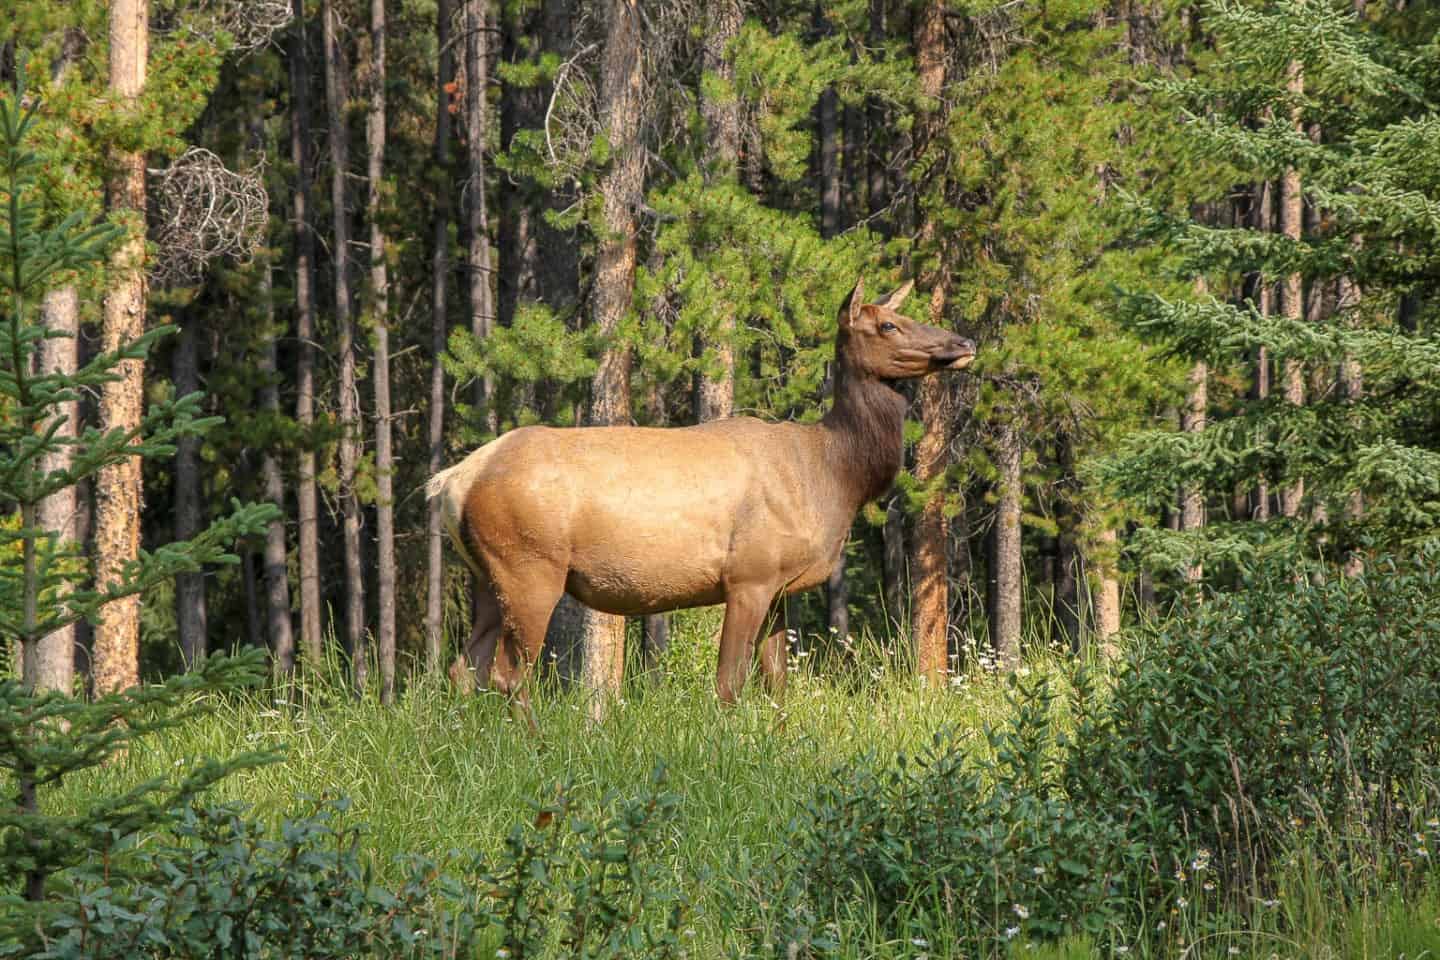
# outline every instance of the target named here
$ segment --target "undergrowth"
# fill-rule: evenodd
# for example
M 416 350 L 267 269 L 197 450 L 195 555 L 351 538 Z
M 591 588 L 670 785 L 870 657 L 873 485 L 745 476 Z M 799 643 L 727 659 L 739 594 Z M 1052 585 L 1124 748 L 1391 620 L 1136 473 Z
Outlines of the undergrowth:
M 711 692 L 714 612 L 679 617 L 670 653 L 655 673 L 634 677 L 597 728 L 583 692 L 547 687 L 536 696 L 542 739 L 528 737 L 494 696 L 463 697 L 421 678 L 390 708 L 348 698 L 341 684 L 310 678 L 298 695 L 242 694 L 105 767 L 72 779 L 48 801 L 58 809 L 238 751 L 284 750 L 284 762 L 240 770 L 211 788 L 208 812 L 192 810 L 174 835 L 142 844 L 151 858 L 219 846 L 214 831 L 274 862 L 308 829 L 350 859 L 324 861 L 361 898 L 357 924 L 371 955 L 914 957 L 971 956 L 1413 956 L 1436 949 L 1439 913 L 1432 859 L 1440 844 L 1440 794 L 1435 790 L 1440 700 L 1440 602 L 1433 549 L 1404 562 L 1375 561 L 1371 578 L 1304 586 L 1283 572 L 1258 577 L 1241 593 L 1204 596 L 1131 636 L 1118 664 L 1081 664 L 1043 653 L 1009 679 L 980 672 L 942 691 L 927 690 L 896 667 L 882 640 L 843 649 L 792 658 L 791 693 L 779 707 L 754 688 L 735 709 L 720 709 Z M 323 797 L 321 825 L 295 815 L 305 796 Z

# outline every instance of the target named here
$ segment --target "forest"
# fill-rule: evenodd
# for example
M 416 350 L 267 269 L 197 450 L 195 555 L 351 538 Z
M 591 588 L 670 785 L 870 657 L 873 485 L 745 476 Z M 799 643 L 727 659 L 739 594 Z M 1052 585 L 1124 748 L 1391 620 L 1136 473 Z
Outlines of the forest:
M 0 781 L 15 810 L 0 815 L 1 956 L 192 956 L 234 935 L 238 956 L 802 956 L 1097 955 L 1277 955 L 1440 948 L 1428 842 L 1440 843 L 1440 322 L 1440 9 L 1410 0 L 365 0 L 6 0 L 0 35 Z M 426 480 L 525 425 L 683 427 L 734 417 L 816 424 L 837 395 L 836 327 L 858 281 L 872 301 L 912 283 L 904 315 L 975 341 L 966 370 L 896 384 L 908 402 L 899 479 L 861 509 L 827 582 L 774 605 L 793 688 L 782 705 L 752 693 L 728 711 L 712 702 L 717 609 L 618 618 L 562 598 L 533 680 L 543 740 L 528 741 L 497 698 L 452 669 L 481 603 Z M 212 899 L 241 873 L 250 885 L 244 921 Z M 160 900 L 194 908 L 157 918 Z

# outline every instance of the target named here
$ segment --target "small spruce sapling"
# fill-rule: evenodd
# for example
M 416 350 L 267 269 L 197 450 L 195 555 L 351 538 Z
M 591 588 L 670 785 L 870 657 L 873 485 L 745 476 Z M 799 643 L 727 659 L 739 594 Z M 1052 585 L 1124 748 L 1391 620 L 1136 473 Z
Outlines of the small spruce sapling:
M 177 785 L 152 780 L 117 796 L 96 798 L 78 815 L 43 815 L 38 793 L 73 773 L 105 762 L 139 737 L 180 723 L 204 705 L 193 694 L 237 688 L 263 677 L 263 653 L 216 662 L 158 687 L 128 691 L 89 703 L 72 700 L 68 691 L 36 691 L 35 666 L 40 639 L 81 619 L 96 621 L 106 604 L 204 564 L 235 562 L 224 546 L 239 537 L 261 532 L 276 508 L 269 505 L 241 505 L 194 540 L 144 552 L 115 581 L 87 586 L 87 561 L 79 544 L 65 542 L 37 525 L 37 507 L 45 497 L 126 458 L 171 456 L 176 437 L 200 434 L 219 419 L 201 417 L 198 393 L 153 405 L 135 429 L 87 430 L 74 438 L 61 433 L 60 405 L 115 378 L 121 362 L 143 359 L 151 344 L 171 330 L 159 326 L 113 353 L 101 353 L 74 373 L 37 373 L 35 356 L 43 340 L 56 335 L 38 322 L 36 310 L 45 291 L 100 262 L 118 231 L 109 226 L 87 224 L 81 214 L 60 215 L 44 203 L 34 181 L 39 159 L 24 144 L 36 118 L 39 102 L 24 102 L 23 66 L 11 91 L 0 91 L 0 350 L 0 504 L 18 513 L 19 524 L 0 524 L 0 638 L 21 653 L 23 676 L 0 680 L 0 769 L 14 802 L 0 806 L 0 913 L 22 925 L 42 906 L 49 877 L 93 857 L 102 857 L 169 816 L 168 812 L 233 770 L 267 760 L 261 754 L 199 765 Z M 44 455 L 69 446 L 71 455 L 64 469 L 44 470 Z

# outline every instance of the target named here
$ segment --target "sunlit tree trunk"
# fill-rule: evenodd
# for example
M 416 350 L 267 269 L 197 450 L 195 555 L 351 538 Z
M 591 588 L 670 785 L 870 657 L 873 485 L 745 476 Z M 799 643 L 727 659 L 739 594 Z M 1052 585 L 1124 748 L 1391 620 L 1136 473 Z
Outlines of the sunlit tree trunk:
M 1303 211 L 1303 200 L 1299 170 L 1287 167 L 1282 177 L 1280 191 L 1280 231 L 1286 237 L 1297 242 L 1301 236 Z M 1302 275 L 1296 271 L 1284 277 L 1281 285 L 1280 308 L 1282 314 L 1292 321 L 1300 321 L 1304 305 Z M 1287 401 L 1298 406 L 1305 402 L 1304 368 L 1301 360 L 1286 358 L 1283 365 L 1284 392 Z M 1282 514 L 1288 518 L 1298 517 L 1304 494 L 1304 481 L 1296 477 L 1280 494 Z M 1287 67 L 1287 90 L 1297 98 L 1304 93 L 1304 75 L 1301 63 L 1293 62 Z M 1298 105 L 1293 110 L 1291 118 L 1297 132 L 1302 130 Z
M 101 351 L 115 352 L 142 334 L 146 313 L 145 240 L 145 164 L 142 152 L 119 149 L 112 151 L 106 204 L 112 218 L 126 225 L 124 239 L 116 245 L 110 259 L 109 286 L 105 296 Z M 142 484 L 140 458 L 133 457 L 101 469 L 96 486 L 95 568 L 97 585 L 102 589 L 119 579 L 123 568 L 139 555 Z M 140 598 L 137 594 L 107 605 L 95 631 L 92 673 L 96 694 L 103 695 L 138 684 Z M 109 91 L 119 105 L 133 109 L 144 88 L 148 55 L 148 0 L 112 0 L 109 7 Z M 104 385 L 99 404 L 100 430 L 136 429 L 142 416 L 144 361 L 135 359 L 120 363 L 115 380 Z
M 639 135 L 642 82 L 641 22 L 636 0 L 608 0 L 599 94 L 602 125 L 612 152 L 612 162 L 600 181 L 601 221 L 598 226 L 594 291 L 591 298 L 591 323 L 606 345 L 592 382 L 591 410 L 587 421 L 593 425 L 623 425 L 631 422 L 630 385 L 631 349 L 619 333 L 619 325 L 632 300 L 636 263 L 636 212 L 643 194 L 644 154 Z M 595 696 L 596 712 L 603 710 L 604 695 L 618 696 L 623 670 L 625 618 L 588 612 L 584 646 L 584 680 Z
M 733 182 L 737 175 L 740 136 L 739 99 L 734 89 L 735 71 L 731 46 L 738 35 L 742 17 L 738 0 L 706 0 L 706 29 L 702 47 L 702 66 L 720 92 L 718 96 L 705 96 L 703 87 L 700 108 L 706 136 L 704 155 L 707 179 L 712 183 Z M 721 320 L 713 340 L 703 346 L 713 353 L 718 370 L 713 376 L 701 376 L 698 389 L 697 418 L 700 422 L 732 416 L 734 401 L 735 352 L 734 338 L 736 318 L 728 310 Z
M 49 291 L 42 301 L 41 312 L 45 327 L 52 335 L 37 345 L 37 367 L 40 374 L 73 375 L 78 368 L 79 306 L 77 290 L 72 284 Z M 30 658 L 20 667 L 28 688 L 38 692 L 53 690 L 71 693 L 74 682 L 76 630 L 72 624 L 42 637 L 34 647 Z M 37 506 L 36 517 L 38 528 L 50 532 L 62 543 L 77 544 L 80 540 L 78 519 L 81 506 L 75 485 L 69 485 L 47 496 Z M 70 400 L 54 405 L 54 415 L 63 421 L 56 438 L 73 438 L 79 434 L 80 414 L 78 401 Z M 42 454 L 39 466 L 40 475 L 69 468 L 73 452 L 67 445 Z
M 923 432 L 915 453 L 915 479 L 922 487 L 935 488 L 915 522 L 910 565 L 913 592 L 911 619 L 918 672 L 934 685 L 943 684 L 948 668 L 948 643 L 947 524 L 940 481 L 948 465 L 950 417 L 949 386 L 939 376 L 921 379 L 918 389 L 918 409 Z M 920 92 L 938 104 L 943 91 L 948 50 L 942 1 L 926 0 L 916 14 L 914 37 Z M 930 292 L 929 323 L 943 327 L 949 280 L 943 255 L 944 237 L 939 234 L 932 212 L 921 210 L 919 249 L 928 260 L 918 284 Z M 943 108 L 924 113 L 917 121 L 917 153 L 936 155 L 946 120 Z
M 1023 447 L 1019 431 L 1012 422 L 998 425 L 994 445 L 994 462 L 997 472 L 997 501 L 991 536 L 988 602 L 992 653 L 1003 670 L 1019 664 L 1021 635 L 1021 605 L 1023 584 L 1021 544 L 1022 461 Z

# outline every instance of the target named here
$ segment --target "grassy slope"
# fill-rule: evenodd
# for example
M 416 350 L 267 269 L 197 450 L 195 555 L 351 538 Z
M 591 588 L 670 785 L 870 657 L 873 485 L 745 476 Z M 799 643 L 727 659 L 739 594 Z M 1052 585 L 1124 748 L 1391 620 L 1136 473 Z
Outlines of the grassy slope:
M 703 610 L 678 622 L 663 677 L 634 680 L 600 727 L 589 723 L 582 692 L 546 689 L 536 699 L 543 741 L 529 737 L 495 696 L 460 697 L 432 681 L 413 684 L 393 709 L 345 697 L 339 683 L 310 690 L 311 708 L 298 712 L 250 697 L 132 753 L 123 763 L 67 784 L 57 803 L 166 773 L 194 758 L 283 746 L 285 762 L 238 774 L 219 787 L 220 798 L 246 801 L 266 816 L 280 817 L 304 795 L 348 795 L 355 818 L 368 824 L 370 846 L 382 875 L 393 856 L 408 851 L 439 854 L 454 848 L 495 851 L 513 823 L 530 817 L 530 801 L 552 795 L 559 781 L 573 782 L 581 808 L 593 808 L 607 792 L 634 793 L 660 761 L 667 765 L 670 788 L 683 797 L 678 837 L 670 859 L 679 877 L 710 875 L 725 884 L 739 858 L 762 862 L 772 854 L 784 824 L 799 811 L 818 778 L 846 758 L 870 749 L 883 756 L 912 751 L 947 726 L 978 740 L 984 724 L 998 722 L 1006 708 L 1001 686 L 992 680 L 972 680 L 940 696 L 883 667 L 886 652 L 874 647 L 844 670 L 817 677 L 798 659 L 785 707 L 778 711 L 755 685 L 738 708 L 721 710 L 711 690 L 716 612 Z M 1414 904 L 1380 903 L 1337 918 L 1326 914 L 1324 891 L 1304 891 L 1320 908 L 1288 911 L 1288 928 L 1304 935 L 1216 938 L 1198 955 L 1280 957 L 1327 955 L 1369 957 L 1440 955 L 1440 897 Z M 692 890 L 699 908 L 694 923 L 699 956 L 723 956 L 735 941 L 718 906 L 717 890 Z M 877 944 L 861 929 L 851 932 L 854 956 L 919 956 L 928 950 L 908 941 Z M 1080 942 L 1041 949 L 1016 944 L 1016 957 L 1087 957 L 1101 954 Z

